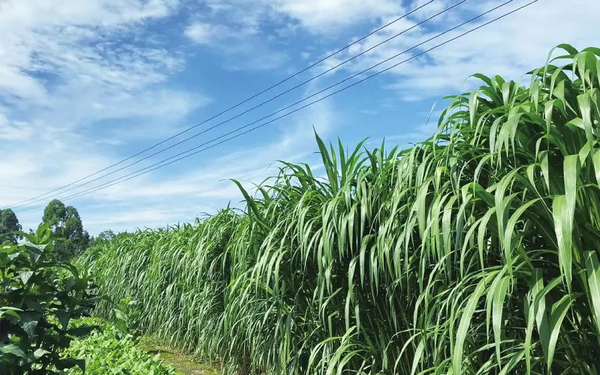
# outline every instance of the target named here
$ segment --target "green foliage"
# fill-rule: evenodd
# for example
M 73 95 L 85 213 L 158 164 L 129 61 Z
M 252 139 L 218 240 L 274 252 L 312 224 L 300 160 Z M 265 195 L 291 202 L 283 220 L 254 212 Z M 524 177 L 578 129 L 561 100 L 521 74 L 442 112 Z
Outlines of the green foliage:
M 85 359 L 86 363 L 85 375 L 106 375 L 110 374 L 119 375 L 125 374 L 136 375 L 174 375 L 179 374 L 172 367 L 163 363 L 158 354 L 154 355 L 150 354 L 143 349 L 131 335 L 123 336 L 121 332 L 111 324 L 107 324 L 97 319 L 83 319 L 79 324 L 93 325 L 101 327 L 87 337 L 74 340 L 69 348 L 64 352 L 64 356 L 71 356 Z M 73 368 L 67 373 L 75 375 L 84 373 L 78 368 Z
M 10 244 L 16 244 L 21 238 L 21 236 L 15 232 L 21 231 L 22 228 L 14 211 L 10 209 L 0 210 L 0 245 L 1 245 L 7 242 Z
M 111 230 L 105 230 L 99 234 L 96 240 L 96 241 L 101 242 L 107 241 L 111 241 L 115 239 L 115 235 L 113 231 Z
M 0 313 L 0 374 L 44 374 L 53 373 L 50 368 L 61 370 L 77 365 L 83 368 L 85 364 L 79 359 L 67 357 L 61 358 L 59 353 L 70 344 L 72 338 L 87 334 L 91 328 L 86 326 L 73 327 L 70 321 L 88 313 L 98 300 L 92 290 L 94 286 L 86 276 L 69 263 L 53 261 L 54 243 L 51 232 L 47 226 L 41 225 L 35 235 L 21 234 L 28 240 L 18 245 L 4 246 L 0 248 Z
M 118 236 L 111 230 L 106 230 L 102 232 L 96 237 L 90 236 L 88 246 L 90 247 L 95 246 L 101 243 L 109 241 L 113 241 Z M 120 236 L 123 233 L 119 233 Z
M 90 237 L 87 231 L 83 231 L 83 225 L 77 209 L 72 206 L 65 206 L 60 200 L 54 199 L 45 208 L 42 220 L 49 226 L 56 238 L 62 239 L 62 241 L 56 245 L 56 249 L 57 257 L 62 260 L 69 260 L 86 249 L 90 241 Z
M 242 189 L 248 208 L 241 214 L 229 209 L 200 223 L 162 230 L 138 232 L 94 248 L 81 259 L 100 276 L 103 290 L 117 300 L 130 295 L 141 304 L 140 328 L 209 359 L 223 359 L 227 372 L 283 374 L 311 373 L 442 373 L 465 374 L 553 373 L 600 374 L 600 61 L 600 49 L 590 48 L 581 52 L 562 44 L 563 55 L 531 73 L 528 89 L 498 77 L 474 76 L 483 82 L 475 92 L 453 96 L 451 105 L 442 113 L 435 136 L 406 150 L 361 151 L 361 145 L 349 154 L 341 145 L 328 147 L 317 138 L 327 177 L 315 176 L 309 166 L 284 163 L 279 176 L 257 188 L 257 198 Z M 100 315 L 110 314 L 110 306 L 103 302 L 97 310 Z
M 137 301 L 131 299 L 131 297 L 122 298 L 118 303 L 115 303 L 107 297 L 103 298 L 113 305 L 112 314 L 109 318 L 116 330 L 122 335 L 130 335 L 135 338 L 139 338 L 141 335 L 139 328 L 139 321 L 141 312 Z

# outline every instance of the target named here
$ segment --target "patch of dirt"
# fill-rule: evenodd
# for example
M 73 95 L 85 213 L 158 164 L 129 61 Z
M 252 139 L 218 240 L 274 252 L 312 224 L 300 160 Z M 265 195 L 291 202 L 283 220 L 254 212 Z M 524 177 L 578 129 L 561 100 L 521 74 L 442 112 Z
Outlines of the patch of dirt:
M 154 354 L 158 353 L 164 362 L 172 366 L 185 375 L 217 375 L 221 372 L 214 366 L 198 363 L 190 356 L 174 349 L 159 345 L 151 341 L 151 339 L 143 340 L 143 345 L 147 351 Z

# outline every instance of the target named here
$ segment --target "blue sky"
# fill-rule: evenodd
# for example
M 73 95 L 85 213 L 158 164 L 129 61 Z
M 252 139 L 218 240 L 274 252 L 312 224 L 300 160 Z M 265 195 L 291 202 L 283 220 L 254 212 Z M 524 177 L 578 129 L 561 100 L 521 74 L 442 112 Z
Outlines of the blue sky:
M 359 0 L 98 0 L 76 1 L 30 0 L 0 0 L 0 207 L 6 207 L 70 183 L 114 163 L 210 117 L 281 80 L 383 24 L 429 1 Z M 466 79 L 471 73 L 498 74 L 514 79 L 543 64 L 551 47 L 567 41 L 579 48 L 598 44 L 597 0 L 541 0 L 526 9 L 367 82 L 249 134 L 152 173 L 64 203 L 78 207 L 86 228 L 94 234 L 108 228 L 118 231 L 190 221 L 205 212 L 211 213 L 231 202 L 238 205 L 241 196 L 229 178 L 255 184 L 274 173 L 277 160 L 309 162 L 319 168 L 312 128 L 329 141 L 340 137 L 349 148 L 368 136 L 371 148 L 385 137 L 388 144 L 406 146 L 429 136 L 444 102 L 441 97 L 471 89 L 475 81 Z M 153 158 L 68 193 L 49 195 L 60 199 L 157 162 L 269 114 L 406 49 L 503 2 L 494 0 L 468 0 L 446 13 L 278 99 Z M 460 1 L 456 0 L 434 0 L 419 11 L 292 80 L 237 109 L 185 134 L 192 135 L 244 111 Z M 46 199 L 15 210 L 25 229 L 39 224 Z M 465 30 L 528 2 L 516 0 L 472 24 L 414 50 L 413 54 L 441 42 Z M 426 121 L 434 105 L 432 124 Z M 390 64 L 412 55 L 406 54 Z

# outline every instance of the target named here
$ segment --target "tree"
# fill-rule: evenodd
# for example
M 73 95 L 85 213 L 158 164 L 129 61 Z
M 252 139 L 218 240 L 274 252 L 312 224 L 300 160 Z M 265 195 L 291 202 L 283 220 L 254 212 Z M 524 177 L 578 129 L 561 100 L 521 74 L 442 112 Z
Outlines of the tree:
M 57 244 L 56 249 L 59 259 L 69 259 L 86 249 L 89 243 L 90 239 L 88 232 L 84 230 L 80 215 L 75 207 L 71 206 L 66 206 L 60 200 L 54 199 L 47 206 L 44 211 L 42 222 L 48 224 L 55 238 L 63 238 L 62 242 Z
M 0 211 L 0 245 L 4 243 L 4 242 L 8 242 L 12 244 L 16 244 L 21 237 L 21 236 L 12 232 L 19 231 L 23 228 L 19 223 L 18 219 L 16 215 L 12 209 L 5 209 Z
M 100 233 L 97 238 L 97 242 L 99 242 L 112 241 L 115 237 L 115 235 L 113 231 L 109 229 L 110 230 L 106 230 Z

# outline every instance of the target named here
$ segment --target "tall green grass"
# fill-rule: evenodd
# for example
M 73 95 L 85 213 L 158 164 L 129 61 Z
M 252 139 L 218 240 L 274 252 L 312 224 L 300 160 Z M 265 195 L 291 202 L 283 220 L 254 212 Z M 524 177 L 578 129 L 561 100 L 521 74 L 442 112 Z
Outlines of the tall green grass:
M 553 373 L 600 374 L 600 107 L 600 49 L 589 48 L 580 52 L 567 45 L 559 46 L 563 54 L 528 75 L 528 88 L 496 77 L 476 76 L 483 85 L 472 93 L 455 96 L 441 116 L 434 136 L 408 150 L 378 148 L 370 152 L 359 145 L 350 153 L 341 145 L 327 147 L 317 138 L 327 177 L 316 176 L 308 165 L 283 163 L 279 175 L 261 185 L 254 197 L 241 188 L 248 207 L 242 212 L 227 209 L 204 221 L 158 231 L 146 230 L 88 251 L 82 261 L 99 273 L 104 292 L 115 298 L 131 296 L 143 304 L 142 329 L 205 358 L 224 361 L 226 372 L 282 374 L 307 373 L 454 373 Z M 97 313 L 109 314 L 106 304 Z

